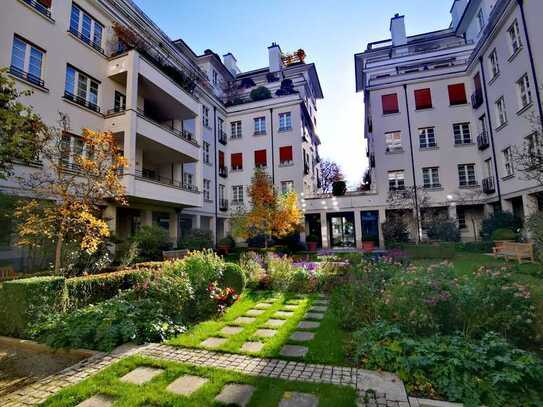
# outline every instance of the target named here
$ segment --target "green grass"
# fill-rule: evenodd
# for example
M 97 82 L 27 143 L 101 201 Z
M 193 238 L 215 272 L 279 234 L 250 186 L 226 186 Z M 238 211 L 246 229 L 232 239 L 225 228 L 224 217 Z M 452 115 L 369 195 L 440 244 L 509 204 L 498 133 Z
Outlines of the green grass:
M 318 384 L 289 381 L 264 377 L 250 376 L 221 369 L 200 367 L 167 361 L 160 361 L 139 356 L 134 356 L 125 359 L 105 369 L 98 374 L 76 385 L 64 389 L 44 402 L 41 406 L 54 407 L 63 407 L 74 406 L 98 393 L 108 395 L 116 398 L 115 407 L 155 406 L 179 406 L 188 407 L 217 406 L 222 405 L 213 401 L 225 384 L 233 383 L 254 385 L 256 389 L 249 404 L 250 407 L 260 407 L 277 406 L 285 392 L 298 392 L 311 393 L 319 397 L 319 407 L 328 406 L 332 407 L 351 406 L 355 405 L 356 395 L 354 388 L 329 384 Z M 164 390 L 168 385 L 178 377 L 185 374 L 207 377 L 210 381 L 189 397 L 179 396 Z M 166 370 L 149 382 L 142 385 L 136 385 L 122 382 L 118 379 L 138 366 L 150 366 Z

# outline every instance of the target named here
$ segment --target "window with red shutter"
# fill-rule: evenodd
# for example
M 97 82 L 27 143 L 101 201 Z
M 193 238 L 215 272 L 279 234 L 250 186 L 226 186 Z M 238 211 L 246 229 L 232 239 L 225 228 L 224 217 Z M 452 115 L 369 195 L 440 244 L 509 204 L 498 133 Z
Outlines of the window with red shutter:
M 383 114 L 387 114 L 398 113 L 399 111 L 397 94 L 390 94 L 388 95 L 384 95 L 382 96 L 382 100 Z
M 225 159 L 224 152 L 220 151 L 219 152 L 219 165 L 220 167 L 224 167 L 225 165 L 224 166 Z
M 39 4 L 40 3 L 47 8 L 50 9 L 52 4 L 52 0 L 38 0 Z
M 293 153 L 292 146 L 283 146 L 285 147 L 280 147 L 279 153 L 280 157 L 280 164 L 283 165 L 287 165 L 292 163 L 293 159 Z
M 432 105 L 431 90 L 428 88 L 424 89 L 419 89 L 414 91 L 416 108 L 417 110 L 426 109 L 432 108 Z
M 467 98 L 466 94 L 465 85 L 463 83 L 459 84 L 449 85 L 448 88 L 450 103 L 450 105 L 457 105 L 466 104 L 467 102 Z
M 267 165 L 267 163 L 266 150 L 256 150 L 255 153 L 255 167 L 266 167 Z
M 243 162 L 242 153 L 235 153 L 231 154 L 231 162 L 232 170 L 242 170 L 243 168 Z

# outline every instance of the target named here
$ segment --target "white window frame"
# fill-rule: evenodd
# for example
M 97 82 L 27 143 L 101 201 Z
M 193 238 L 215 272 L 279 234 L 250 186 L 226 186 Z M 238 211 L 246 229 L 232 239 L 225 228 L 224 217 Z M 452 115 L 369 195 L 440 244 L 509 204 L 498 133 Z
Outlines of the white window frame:
M 467 164 L 458 164 L 457 169 L 458 167 L 458 171 L 459 187 L 470 187 L 477 186 L 477 178 L 475 168 L 475 163 L 469 163 Z
M 291 112 L 282 112 L 284 113 L 279 113 L 279 130 L 277 131 L 284 132 L 292 130 L 292 117 Z
M 520 79 L 516 81 L 519 100 L 519 104 L 520 110 L 532 104 L 532 95 L 528 73 L 525 73 Z
M 480 8 L 477 14 L 477 19 L 479 26 L 479 32 L 480 34 L 483 30 L 485 26 L 485 17 L 483 8 Z
M 207 128 L 210 128 L 209 119 L 209 115 L 210 109 L 206 105 L 202 105 L 202 125 Z
M 468 145 L 473 143 L 473 140 L 471 130 L 471 123 L 467 122 L 461 123 L 454 123 L 453 125 L 454 145 Z
M 242 136 L 242 122 L 240 121 L 234 121 L 230 123 L 231 125 L 231 136 L 229 136 L 233 139 L 240 139 Z
M 525 137 L 525 144 L 526 152 L 537 159 L 537 157 L 543 157 L 543 143 L 539 132 L 535 131 Z
M 281 181 L 281 190 L 282 194 L 291 193 L 289 192 L 294 192 L 294 181 L 292 180 L 284 180 L 286 181 Z
M 398 152 L 403 150 L 402 146 L 402 142 L 401 131 L 393 131 L 391 132 L 386 132 L 385 135 L 385 141 L 386 151 L 389 152 Z
M 120 112 L 125 111 L 126 107 L 126 96 L 121 92 L 115 89 L 114 94 L 114 111 L 116 112 Z
M 33 82 L 32 77 L 37 78 L 40 82 L 43 78 L 43 75 L 46 51 L 34 45 L 20 36 L 14 34 L 11 53 L 11 66 L 22 71 L 23 78 Z M 16 50 L 23 52 L 22 59 L 22 64 L 15 63 Z M 35 68 L 36 66 L 33 62 L 39 55 L 39 67 L 37 68 L 40 72 L 36 72 Z M 24 49 L 15 46 L 17 44 L 22 45 Z M 21 77 L 18 72 L 14 75 Z M 19 55 L 17 55 L 17 59 L 19 59 Z
M 183 172 L 183 186 L 186 186 L 191 187 L 193 184 L 193 179 L 194 177 L 192 173 L 188 172 Z
M 505 177 L 509 177 L 514 175 L 515 173 L 514 165 L 513 154 L 511 146 L 509 146 L 502 150 L 503 160 L 505 176 Z
M 497 99 L 495 103 L 496 113 L 496 118 L 498 123 L 498 127 L 504 126 L 508 121 L 507 116 L 507 112 L 505 104 L 505 100 L 504 96 L 501 96 L 501 97 Z
M 96 46 L 102 49 L 102 45 L 104 38 L 105 26 L 75 3 L 72 3 L 72 7 L 70 11 L 69 28 L 70 33 L 73 29 L 78 38 L 84 42 L 96 48 Z M 84 32 L 84 27 L 85 17 L 87 17 L 90 21 L 88 38 Z M 72 24 L 72 19 L 74 15 L 74 9 L 78 9 L 78 17 L 77 26 Z M 98 26 L 101 30 L 96 30 Z
M 207 179 L 203 179 L 203 195 L 204 201 L 210 202 L 211 201 L 210 197 L 211 185 L 211 180 Z
M 264 116 L 260 116 L 262 117 L 258 117 L 254 118 L 254 135 L 265 135 L 266 133 L 266 117 Z
M 437 142 L 435 132 L 435 127 L 427 127 L 425 128 L 419 128 L 419 148 L 423 149 L 436 148 L 437 146 Z
M 244 189 L 243 185 L 236 185 L 232 186 L 232 200 L 233 204 L 243 204 L 244 202 Z
M 80 156 L 84 157 L 88 159 L 92 158 L 93 154 L 91 149 L 83 141 L 82 137 L 68 132 L 64 132 L 61 137 L 61 144 L 62 144 L 60 156 L 60 161 L 64 168 L 76 171 L 78 171 L 79 167 L 76 161 L 75 157 Z M 67 143 L 68 145 L 65 151 L 64 147 Z M 67 156 L 64 154 L 67 153 Z
M 210 156 L 211 158 L 210 149 L 210 143 L 206 142 L 208 141 L 203 141 L 202 146 L 203 158 L 203 162 L 206 164 L 211 165 L 211 161 Z
M 393 171 L 388 171 L 388 176 L 389 190 L 391 191 L 404 190 L 405 188 L 405 174 L 404 170 L 395 170 Z
M 100 103 L 101 83 L 87 74 L 83 72 L 71 65 L 67 63 L 66 73 L 65 88 L 65 92 L 71 93 L 74 97 L 79 98 L 85 100 L 86 103 L 95 105 L 99 109 Z M 72 90 L 68 89 L 68 73 L 73 71 L 73 85 Z M 90 91 L 94 88 L 96 89 L 96 100 L 92 101 L 89 96 L 95 93 Z M 82 89 L 79 85 L 83 83 L 84 81 L 85 87 L 84 92 L 84 98 L 80 92 L 81 88 Z
M 520 35 L 520 31 L 518 21 L 516 18 L 512 24 L 511 24 L 507 30 L 507 31 L 509 38 L 509 43 L 511 48 L 512 54 L 512 56 L 516 54 L 522 47 L 522 40 Z
M 492 76 L 491 80 L 498 76 L 500 73 L 500 69 L 498 56 L 496 47 L 491 52 L 488 57 L 489 61 L 490 69 L 493 75 Z
M 422 169 L 423 177 L 423 187 L 426 188 L 440 188 L 441 186 L 440 180 L 439 177 L 439 167 L 426 167 Z

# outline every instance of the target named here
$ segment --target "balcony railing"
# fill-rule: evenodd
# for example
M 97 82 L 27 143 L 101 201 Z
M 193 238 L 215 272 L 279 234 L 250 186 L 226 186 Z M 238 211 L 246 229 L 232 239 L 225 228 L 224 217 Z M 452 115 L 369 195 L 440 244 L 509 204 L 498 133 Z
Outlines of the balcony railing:
M 370 154 L 369 160 L 370 168 L 375 168 L 375 156 L 374 154 Z
M 152 181 L 163 185 L 178 188 L 187 191 L 197 193 L 198 189 L 196 185 L 186 183 L 166 177 L 164 177 L 152 170 L 145 169 L 141 170 L 136 170 L 135 173 L 136 177 L 146 180 Z
M 148 115 L 141 109 L 137 109 L 137 113 L 144 118 L 157 126 L 162 128 L 176 136 L 198 147 L 200 146 L 195 139 L 192 133 L 186 130 L 181 130 L 177 129 L 170 125 L 165 124 L 158 122 L 153 118 Z M 112 113 L 118 113 L 117 111 Z
M 24 71 L 12 65 L 11 65 L 9 69 L 9 73 L 20 78 L 32 83 L 40 87 L 45 88 L 44 83 L 44 81 L 40 78 L 34 75 Z
M 482 90 L 476 90 L 471 96 L 471 101 L 473 108 L 474 109 L 478 109 L 483 103 L 484 102 Z
M 22 0 L 28 5 L 33 8 L 40 13 L 49 18 L 51 18 L 51 13 L 50 9 L 38 1 L 34 0 Z
M 494 179 L 491 175 L 490 177 L 484 178 L 482 181 L 483 192 L 487 194 L 492 194 L 496 191 Z
M 484 131 L 480 133 L 477 138 L 477 143 L 479 150 L 484 150 L 490 146 L 489 139 L 487 132 L 488 131 Z
M 228 200 L 224 199 L 220 199 L 219 202 L 219 209 L 224 212 L 227 211 L 228 211 Z
M 90 46 L 97 51 L 104 55 L 105 55 L 105 51 L 104 50 L 101 46 L 101 44 L 97 43 L 93 40 L 82 33 L 78 31 L 72 27 L 71 26 L 68 30 L 68 32 L 69 32 L 76 37 L 86 44 Z
M 219 171 L 218 169 L 219 176 L 221 176 L 223 178 L 227 178 L 228 174 L 228 170 L 226 166 L 219 166 Z
M 218 139 L 219 143 L 224 144 L 222 145 L 227 145 L 227 135 L 225 131 L 224 130 L 220 130 L 219 132 Z
M 99 113 L 100 111 L 100 107 L 93 103 L 79 96 L 72 94 L 71 92 L 65 91 L 64 94 L 64 98 L 82 106 L 92 110 Z

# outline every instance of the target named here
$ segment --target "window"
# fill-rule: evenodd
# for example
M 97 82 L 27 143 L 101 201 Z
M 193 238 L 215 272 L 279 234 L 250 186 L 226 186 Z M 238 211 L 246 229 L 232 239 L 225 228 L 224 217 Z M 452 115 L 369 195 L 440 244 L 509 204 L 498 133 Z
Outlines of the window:
M 485 23 L 485 21 L 484 12 L 482 8 L 478 11 L 477 16 L 477 18 L 479 26 L 479 32 L 480 32 L 484 29 Z
M 218 155 L 219 163 L 219 169 L 224 169 L 225 167 L 225 156 L 223 151 L 219 151 Z
M 423 128 L 419 129 L 419 138 L 420 148 L 433 148 L 437 146 L 436 142 L 435 133 L 435 129 L 434 127 L 430 127 L 428 128 Z
M 455 145 L 471 144 L 472 143 L 470 127 L 470 123 L 457 123 L 453 125 L 453 129 Z
M 43 87 L 44 85 L 42 78 L 43 63 L 45 51 L 27 42 L 20 37 L 14 35 L 12 50 L 10 72 L 11 73 L 16 76 Z
M 506 124 L 507 122 L 507 116 L 504 97 L 502 96 L 495 102 L 496 108 L 496 112 L 498 124 L 498 128 Z
M 294 191 L 294 182 L 291 180 L 287 180 L 289 181 L 281 181 L 281 190 L 282 194 L 284 194 L 289 193 Z
M 475 164 L 459 164 L 458 166 L 459 186 L 461 187 L 476 186 L 477 184 L 475 173 Z
M 104 53 L 102 46 L 102 37 L 104 26 L 74 3 L 72 5 L 70 20 L 70 24 L 69 31 L 74 35 L 85 43 L 102 53 Z
M 383 114 L 390 114 L 397 113 L 399 112 L 399 108 L 397 94 L 391 94 L 387 95 L 383 95 L 382 98 L 382 104 Z
M 534 164 L 538 162 L 543 159 L 543 145 L 541 141 L 541 138 L 538 132 L 534 132 L 525 138 L 525 144 L 526 152 L 530 155 L 530 159 L 534 161 Z
M 210 144 L 207 142 L 205 141 L 204 140 L 202 145 L 203 147 L 203 162 L 206 164 L 211 165 L 210 154 Z
M 185 187 L 189 187 L 193 185 L 193 175 L 192 173 L 184 172 L 183 175 L 183 184 Z
M 232 153 L 231 156 L 231 165 L 232 171 L 241 171 L 243 168 L 243 158 L 242 153 Z
M 485 136 L 487 135 L 487 128 L 486 115 L 482 115 L 479 119 L 478 121 L 480 130 L 480 135 Z
M 519 27 L 518 22 L 516 19 L 507 31 L 508 31 L 509 36 L 510 44 L 512 52 L 513 55 L 519 51 L 522 46 Z
M 218 78 L 218 74 L 216 70 L 212 70 L 212 81 L 213 85 L 217 85 L 219 81 Z
M 504 161 L 504 165 L 505 175 L 506 177 L 515 175 L 514 174 L 513 156 L 511 147 L 508 147 L 502 151 Z
M 210 195 L 211 187 L 211 180 L 207 179 L 204 179 L 203 182 L 203 197 L 205 201 L 211 201 Z
M 530 83 L 529 79 L 528 74 L 524 74 L 517 82 L 517 86 L 520 106 L 521 109 L 524 108 L 532 103 L 532 96 L 530 87 Z
M 437 188 L 441 187 L 441 185 L 439 179 L 439 167 L 430 167 L 428 168 L 423 168 L 423 182 L 424 188 Z
M 492 78 L 495 78 L 500 72 L 499 62 L 498 58 L 497 51 L 495 48 L 490 54 L 488 58 L 489 58 L 489 62 L 492 75 Z
M 404 190 L 405 188 L 404 171 L 402 170 L 398 170 L 400 171 L 389 171 L 388 173 L 389 189 L 391 191 L 400 190 Z
M 432 108 L 432 102 L 431 91 L 428 87 L 427 89 L 423 89 L 415 90 L 414 92 L 416 109 L 418 110 Z
M 283 146 L 285 147 L 280 147 L 279 151 L 280 159 L 280 165 L 283 166 L 291 165 L 293 162 L 293 153 L 292 146 Z
M 458 228 L 461 229 L 466 229 L 466 216 L 464 208 L 458 207 L 456 209 L 457 214 Z
M 484 174 L 485 178 L 489 178 L 492 177 L 492 160 L 493 159 L 489 158 L 485 160 L 484 165 Z
M 64 97 L 67 99 L 93 110 L 99 113 L 98 98 L 99 88 L 100 82 L 87 75 L 70 65 L 67 65 Z
M 225 186 L 221 184 L 219 184 L 218 195 L 219 193 L 219 199 L 220 201 L 224 201 L 225 199 Z
M 393 132 L 385 133 L 385 139 L 386 151 L 388 152 L 397 151 L 401 151 L 402 149 L 401 138 L 401 132 L 397 131 Z
M 291 112 L 288 112 L 284 113 L 280 113 L 279 116 L 279 131 L 288 131 L 292 129 L 292 125 Z
M 79 160 L 84 157 L 92 159 L 93 153 L 91 146 L 86 146 L 81 137 L 65 132 L 62 135 L 61 141 L 60 162 L 64 168 L 78 171 L 79 167 Z
M 254 123 L 255 129 L 254 134 L 257 135 L 262 135 L 266 134 L 266 122 L 265 117 L 258 117 L 254 119 Z
M 242 137 L 242 125 L 241 121 L 233 121 L 235 122 L 231 122 L 231 138 L 234 139 L 238 139 Z
M 202 123 L 204 127 L 209 128 L 210 128 L 209 119 L 209 114 L 210 110 L 208 106 L 203 105 L 202 108 Z
M 114 94 L 114 112 L 120 112 L 125 111 L 126 107 L 126 96 L 120 92 L 116 90 Z
M 236 185 L 232 187 L 232 195 L 233 203 L 236 204 L 243 204 L 244 200 L 243 186 L 241 185 Z
M 448 89 L 450 104 L 451 106 L 458 105 L 462 105 L 467 103 L 467 98 L 466 93 L 465 86 L 462 82 L 461 84 L 456 84 L 450 85 L 449 84 Z
M 267 161 L 266 150 L 257 150 L 254 152 L 255 166 L 255 167 L 260 168 L 266 168 L 267 164 Z

